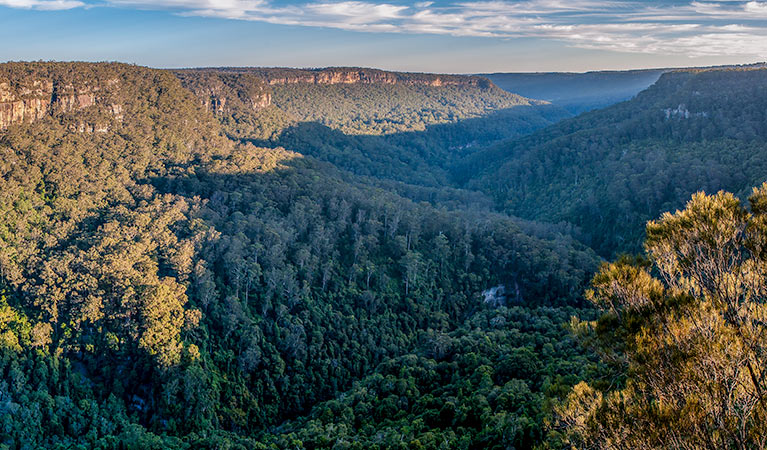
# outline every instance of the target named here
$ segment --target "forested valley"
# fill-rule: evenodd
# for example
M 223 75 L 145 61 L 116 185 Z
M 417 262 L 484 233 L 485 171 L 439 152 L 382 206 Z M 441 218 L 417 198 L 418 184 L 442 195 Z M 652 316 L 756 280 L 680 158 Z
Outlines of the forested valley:
M 669 72 L 631 100 L 578 116 L 557 105 L 505 92 L 483 77 L 400 73 L 351 68 L 302 70 L 241 68 L 162 70 L 117 63 L 37 63 L 0 63 L 0 448 L 117 449 L 669 448 L 761 448 L 765 425 L 764 306 L 767 255 L 764 91 L 767 69 L 752 67 Z

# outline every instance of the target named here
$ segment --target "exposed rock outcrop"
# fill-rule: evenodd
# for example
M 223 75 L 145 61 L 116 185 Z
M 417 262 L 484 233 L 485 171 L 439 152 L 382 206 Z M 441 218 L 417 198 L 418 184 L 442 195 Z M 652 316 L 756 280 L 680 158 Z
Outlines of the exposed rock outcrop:
M 401 84 L 411 86 L 431 86 L 435 87 L 448 86 L 477 87 L 482 89 L 497 88 L 486 78 L 473 76 L 393 72 L 374 69 L 352 68 L 298 69 L 278 68 L 204 68 L 202 69 L 188 69 L 173 71 L 184 87 L 192 91 L 199 99 L 204 108 L 216 115 L 253 112 L 266 108 L 272 104 L 272 93 L 270 86 L 290 85 L 302 83 L 320 85 L 383 84 L 390 85 Z
M 6 81 L 0 81 L 0 129 L 4 129 L 13 123 L 30 122 L 42 118 L 50 109 L 52 104 L 53 84 L 51 80 L 34 80 L 26 86 L 12 87 L 10 82 Z
M 204 108 L 216 115 L 238 111 L 257 111 L 271 105 L 271 92 L 262 79 L 250 74 L 241 74 L 225 73 L 208 70 L 184 70 L 175 72 L 176 76 L 181 80 L 183 86 L 193 92 L 200 100 Z
M 306 83 L 320 85 L 351 84 L 401 84 L 413 86 L 469 86 L 483 88 L 493 88 L 493 84 L 485 78 L 473 76 L 391 72 L 375 69 L 351 68 L 297 69 L 267 68 L 223 68 L 180 70 L 172 72 L 181 80 L 183 86 L 195 94 L 205 109 L 216 115 L 259 111 L 272 105 L 271 85 Z M 124 107 L 114 94 L 120 90 L 120 79 L 107 74 L 120 65 L 100 64 L 89 66 L 90 75 L 79 74 L 67 63 L 8 63 L 0 67 L 0 131 L 16 123 L 29 123 L 43 118 L 91 108 L 105 113 L 118 121 L 122 121 Z M 76 127 L 85 131 L 105 129 L 106 124 L 93 122 Z M 55 66 L 59 72 L 51 72 Z
M 83 109 L 102 103 L 118 120 L 122 120 L 122 106 L 108 101 L 109 97 L 104 91 L 110 90 L 120 84 L 118 79 L 107 80 L 103 86 L 95 82 L 85 82 L 81 84 L 67 83 L 52 79 L 40 78 L 25 79 L 12 80 L 0 80 L 0 131 L 16 123 L 29 123 L 41 119 L 47 115 L 55 115 Z M 104 124 L 83 124 L 83 130 L 104 129 Z
M 339 68 L 305 69 L 265 68 L 225 68 L 219 70 L 228 72 L 250 73 L 262 78 L 268 85 L 278 85 L 304 83 L 325 85 L 340 84 L 372 84 L 376 83 L 436 86 L 466 86 L 491 87 L 492 83 L 485 78 L 474 76 L 415 73 L 401 72 L 390 72 L 376 69 L 339 67 Z

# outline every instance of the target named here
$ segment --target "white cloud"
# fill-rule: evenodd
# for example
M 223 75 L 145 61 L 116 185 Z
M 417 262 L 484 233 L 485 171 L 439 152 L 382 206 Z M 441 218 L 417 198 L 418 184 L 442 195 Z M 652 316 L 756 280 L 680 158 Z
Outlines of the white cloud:
M 767 17 L 767 2 L 748 1 L 744 8 L 747 13 L 754 14 L 758 14 L 762 16 Z
M 695 56 L 732 55 L 767 58 L 767 1 L 699 0 L 673 5 L 631 0 L 456 0 L 452 3 L 419 2 L 408 5 L 371 0 L 303 0 L 309 3 L 281 6 L 268 0 L 97 0 L 111 7 L 167 10 L 181 15 L 243 20 L 289 25 L 333 28 L 365 32 L 427 34 L 502 38 L 507 39 L 526 37 L 559 40 L 576 47 L 621 52 Z M 21 8 L 48 9 L 66 9 L 86 5 L 80 0 L 0 0 L 0 5 Z
M 564 29 L 554 27 L 548 30 L 542 35 L 569 41 L 576 47 L 591 49 L 633 53 L 676 55 L 694 57 L 730 55 L 751 57 L 767 55 L 767 30 L 763 29 L 729 25 L 718 27 L 708 27 L 691 24 L 682 25 L 680 30 L 673 25 L 661 24 L 640 24 L 643 26 L 632 29 L 609 26 L 592 25 L 586 26 L 574 26 Z
M 0 0 L 0 6 L 23 9 L 50 10 L 64 10 L 87 6 L 86 4 L 80 1 L 74 0 Z

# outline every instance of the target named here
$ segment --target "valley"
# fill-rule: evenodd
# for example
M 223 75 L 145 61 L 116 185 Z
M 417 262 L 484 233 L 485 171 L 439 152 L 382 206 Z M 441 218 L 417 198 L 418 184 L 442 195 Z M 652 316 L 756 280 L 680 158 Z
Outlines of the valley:
M 641 364 L 657 356 L 657 367 L 683 372 L 690 380 L 701 366 L 676 367 L 675 352 L 642 334 L 641 328 L 690 336 L 688 350 L 693 355 L 701 345 L 695 334 L 659 311 L 675 311 L 725 330 L 762 315 L 758 307 L 737 309 L 762 297 L 767 70 L 763 65 L 625 73 L 605 87 L 604 74 L 511 77 L 394 73 L 375 69 L 225 68 L 155 69 L 121 63 L 0 63 L 0 447 L 19 448 L 538 448 L 539 450 L 605 443 L 606 437 L 629 449 L 633 445 L 654 445 L 652 421 L 641 424 L 648 441 L 620 441 L 626 417 L 639 420 L 656 412 L 642 401 L 664 395 L 652 390 L 659 382 Z M 689 235 L 731 253 L 725 261 L 746 261 L 714 275 L 746 278 L 735 310 L 749 312 L 741 322 L 722 312 L 713 289 L 693 276 L 714 251 L 676 255 L 697 247 L 676 242 Z M 738 355 L 749 361 L 760 361 L 761 348 Z M 676 427 L 695 437 L 698 429 L 681 420 Z M 709 309 L 684 310 L 700 296 Z M 640 405 L 633 410 L 617 400 L 618 393 Z M 749 384 L 740 406 L 755 398 Z M 711 223 L 695 214 L 713 210 Z M 715 355 L 730 365 L 726 350 Z
M 662 74 L 671 71 L 670 69 L 646 69 L 644 70 L 614 71 L 600 71 L 580 73 L 501 73 L 481 74 L 502 89 L 532 98 L 548 101 L 566 110 L 574 115 L 606 107 L 630 99 L 656 82 Z

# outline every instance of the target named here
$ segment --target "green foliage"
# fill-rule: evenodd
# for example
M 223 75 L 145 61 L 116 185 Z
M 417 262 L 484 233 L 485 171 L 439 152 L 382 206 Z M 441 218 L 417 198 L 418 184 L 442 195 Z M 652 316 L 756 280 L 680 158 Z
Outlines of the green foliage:
M 764 251 L 767 240 L 767 223 L 761 207 L 767 194 L 767 183 L 752 193 L 754 213 L 747 212 L 732 194 L 721 192 L 715 195 L 695 194 L 685 209 L 648 223 L 646 247 L 651 265 L 623 260 L 604 266 L 594 280 L 590 298 L 606 312 L 598 322 L 581 328 L 586 337 L 615 368 L 617 382 L 608 387 L 579 384 L 559 410 L 561 421 L 568 426 L 568 441 L 576 447 L 601 448 L 764 448 L 767 425 L 767 399 L 765 395 L 765 315 L 764 294 L 767 290 L 767 259 Z
M 396 84 L 344 84 L 322 85 L 303 83 L 273 85 L 273 101 L 276 106 L 298 120 L 304 122 L 317 122 L 347 134 L 387 134 L 425 130 L 427 125 L 455 122 L 462 119 L 479 117 L 493 111 L 535 105 L 534 101 L 504 91 L 494 86 L 439 86 Z
M 297 80 L 324 75 L 339 75 L 332 69 L 317 71 L 262 69 L 207 69 L 177 72 L 183 84 L 197 94 L 203 104 L 217 116 L 229 137 L 267 147 L 284 147 L 331 163 L 337 167 L 359 175 L 429 187 L 428 198 L 444 195 L 441 188 L 451 184 L 450 165 L 493 142 L 527 134 L 568 116 L 564 110 L 504 92 L 481 78 L 439 76 L 447 82 L 462 83 L 445 86 L 431 86 L 438 76 L 419 74 L 400 74 L 362 70 L 363 75 L 384 77 L 384 82 L 318 84 Z M 274 81 L 292 81 L 267 87 L 259 76 Z M 342 72 L 341 75 L 358 76 L 357 72 Z M 272 104 L 267 107 L 263 103 L 267 98 Z
M 305 155 L 281 147 L 287 116 L 273 107 L 255 108 L 255 101 L 270 93 L 258 79 L 208 72 L 174 73 L 118 64 L 23 63 L 3 65 L 0 75 L 14 90 L 50 81 L 90 100 L 65 108 L 50 108 L 37 120 L 14 123 L 0 133 L 0 212 L 0 286 L 6 296 L 0 305 L 0 444 L 12 448 L 259 448 L 301 445 L 312 440 L 312 422 L 300 419 L 369 381 L 394 376 L 398 400 L 387 394 L 368 409 L 395 420 L 403 397 L 409 406 L 441 380 L 449 383 L 433 404 L 406 410 L 416 421 L 404 433 L 413 436 L 412 446 L 427 446 L 449 439 L 464 447 L 478 443 L 516 442 L 525 447 L 542 438 L 538 427 L 547 413 L 546 398 L 575 383 L 559 369 L 568 360 L 578 374 L 589 361 L 567 343 L 557 344 L 567 312 L 552 307 L 578 304 L 582 287 L 598 263 L 592 252 L 557 231 L 528 233 L 511 217 L 456 205 L 452 210 L 415 202 L 380 187 L 385 181 L 361 177 L 328 163 L 333 153 Z M 403 104 L 414 105 L 433 95 L 439 122 L 481 113 L 487 99 L 478 95 L 483 86 L 411 88 L 403 92 Z M 503 283 L 511 293 L 497 311 L 481 300 L 483 290 Z M 421 145 L 440 155 L 452 132 L 423 132 Z M 403 155 L 410 137 L 403 135 L 374 140 Z M 434 185 L 428 193 L 464 200 L 473 194 L 442 191 Z M 348 428 L 347 436 L 374 436 L 373 423 L 360 430 Z M 473 138 L 494 140 L 483 132 L 499 125 L 477 127 Z M 470 104 L 467 110 L 446 103 L 450 95 Z M 337 412 L 354 422 L 356 404 Z M 417 382 L 411 378 L 435 365 L 434 374 Z M 430 110 L 410 125 L 431 123 Z M 296 419 L 285 434 L 278 429 L 288 419 Z M 401 166 L 388 182 L 397 183 L 405 169 Z M 387 94 L 374 87 L 368 91 L 375 99 Z M 363 108 L 371 112 L 378 100 L 369 99 Z M 545 352 L 547 359 L 535 362 L 532 353 Z M 496 437 L 484 422 L 506 433 Z M 455 434 L 452 423 L 466 430 Z M 271 148 L 254 146 L 267 140 Z M 379 176 L 381 165 L 368 175 Z
M 0 65 L 2 88 L 38 108 L 35 116 L 13 121 L 0 135 L 0 444 L 4 448 L 233 448 L 525 448 L 606 447 L 750 448 L 764 445 L 764 299 L 767 261 L 767 184 L 754 191 L 747 212 L 734 194 L 695 195 L 686 209 L 647 225 L 646 257 L 623 257 L 599 271 L 583 305 L 582 289 L 600 261 L 581 239 L 603 254 L 640 247 L 644 222 L 676 207 L 696 189 L 728 187 L 740 195 L 764 179 L 765 110 L 760 97 L 765 71 L 684 71 L 668 74 L 634 100 L 521 137 L 565 116 L 562 111 L 505 93 L 479 77 L 389 73 L 366 69 L 212 69 L 169 72 L 119 64 L 13 63 Z M 500 208 L 546 224 L 493 212 L 491 197 Z M 589 346 L 578 346 L 571 330 Z
M 21 350 L 23 345 L 28 346 L 30 342 L 31 327 L 28 318 L 22 313 L 7 304 L 5 296 L 0 297 L 0 330 L 2 334 L 0 334 L 0 346 L 4 349 Z
M 562 118 L 561 112 L 549 106 L 525 106 L 521 105 L 506 110 L 494 111 L 480 118 L 466 119 L 453 123 L 431 125 L 424 130 L 385 135 L 351 135 L 327 126 L 313 122 L 296 124 L 267 140 L 255 140 L 255 144 L 269 146 L 282 146 L 325 161 L 358 175 L 430 187 L 431 196 L 439 196 L 443 187 L 452 185 L 450 168 L 463 158 L 488 145 L 497 141 L 530 133 Z
M 760 68 L 738 70 L 681 71 L 664 74 L 657 83 L 630 101 L 570 119 L 527 137 L 478 152 L 454 166 L 467 187 L 480 189 L 495 198 L 499 206 L 509 213 L 537 221 L 570 223 L 581 229 L 578 238 L 605 256 L 625 251 L 634 252 L 642 249 L 643 224 L 665 212 L 681 208 L 692 193 L 702 190 L 713 192 L 723 189 L 741 196 L 748 195 L 749 188 L 764 181 L 767 171 L 764 145 L 767 132 L 763 90 L 767 85 L 767 70 Z
M 590 316 L 589 312 L 565 308 L 544 308 L 503 307 L 496 309 L 485 309 L 474 314 L 455 330 L 448 333 L 432 330 L 422 332 L 415 353 L 387 360 L 377 367 L 374 375 L 367 376 L 338 398 L 316 406 L 308 416 L 282 426 L 279 435 L 268 435 L 263 438 L 285 449 L 292 442 L 300 442 L 299 448 L 399 448 L 405 443 L 406 448 L 530 448 L 544 438 L 553 398 L 568 390 L 578 380 L 589 375 L 594 365 L 564 326 L 557 326 L 573 315 Z

